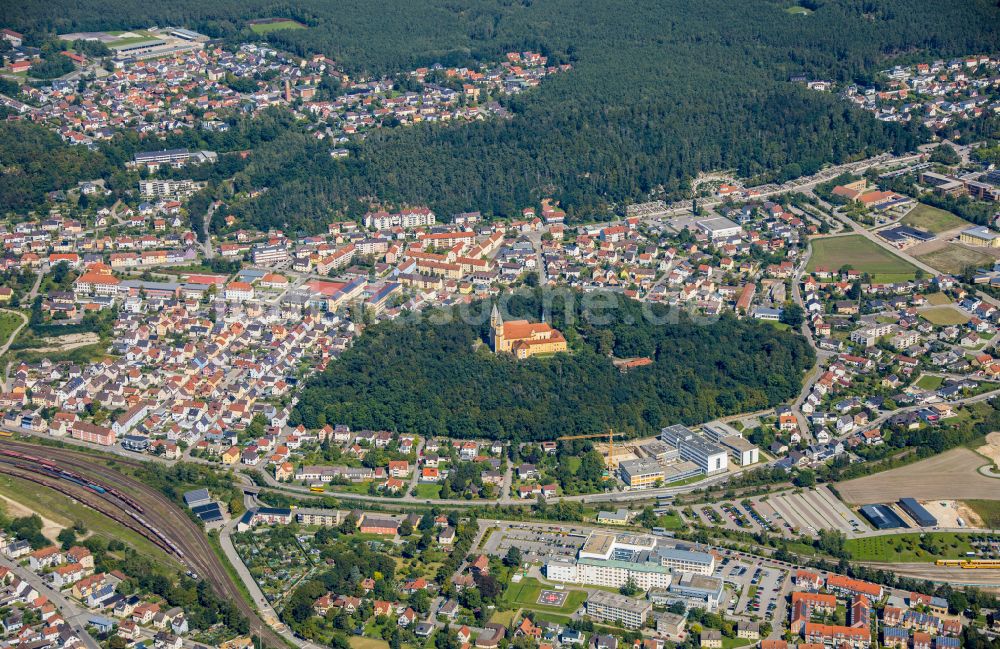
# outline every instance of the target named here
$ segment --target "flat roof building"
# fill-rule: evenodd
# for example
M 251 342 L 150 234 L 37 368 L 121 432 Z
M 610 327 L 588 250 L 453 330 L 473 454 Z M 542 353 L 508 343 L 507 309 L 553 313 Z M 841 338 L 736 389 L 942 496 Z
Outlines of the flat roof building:
M 759 462 L 759 451 L 758 447 L 740 436 L 729 436 L 720 440 L 720 444 L 728 450 L 731 458 L 741 466 L 747 466 Z
M 651 458 L 640 458 L 631 460 L 626 460 L 619 463 L 619 474 L 626 486 L 632 489 L 638 489 L 651 487 L 664 481 L 664 469 L 659 460 Z
M 601 531 L 592 533 L 584 543 L 575 560 L 555 557 L 546 563 L 546 575 L 550 580 L 570 583 L 587 584 L 616 588 L 631 580 L 644 590 L 656 588 L 667 589 L 673 581 L 675 573 L 693 573 L 710 576 L 715 569 L 715 559 L 713 555 L 684 547 L 669 546 L 660 539 L 650 535 L 622 533 L 616 534 Z
M 667 444 L 678 449 L 681 458 L 695 463 L 706 474 L 713 474 L 723 472 L 728 469 L 728 458 L 726 450 L 713 443 L 682 425 L 676 424 L 662 429 L 660 439 Z
M 697 227 L 708 235 L 710 239 L 715 240 L 724 239 L 739 235 L 741 231 L 741 226 L 727 218 L 723 217 L 716 217 L 700 220 L 696 222 Z
M 652 609 L 652 605 L 649 601 L 636 599 L 619 594 L 602 591 L 596 591 L 589 594 L 586 604 L 587 615 L 599 621 L 619 623 L 628 628 L 643 628 Z

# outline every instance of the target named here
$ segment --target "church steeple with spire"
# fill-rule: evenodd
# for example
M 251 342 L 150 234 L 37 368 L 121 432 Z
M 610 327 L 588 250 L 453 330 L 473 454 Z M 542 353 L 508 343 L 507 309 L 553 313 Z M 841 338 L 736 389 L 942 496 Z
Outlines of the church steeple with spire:
M 504 323 L 499 311 L 498 306 L 494 303 L 491 314 L 491 324 L 490 343 L 492 351 L 495 353 L 504 349 Z

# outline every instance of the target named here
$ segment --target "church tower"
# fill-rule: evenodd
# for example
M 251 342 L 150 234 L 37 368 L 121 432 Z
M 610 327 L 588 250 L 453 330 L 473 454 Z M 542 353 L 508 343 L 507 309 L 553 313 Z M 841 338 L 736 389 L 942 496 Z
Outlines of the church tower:
M 491 315 L 491 326 L 490 341 L 492 350 L 495 354 L 503 349 L 504 335 L 504 324 L 498 308 L 494 303 Z

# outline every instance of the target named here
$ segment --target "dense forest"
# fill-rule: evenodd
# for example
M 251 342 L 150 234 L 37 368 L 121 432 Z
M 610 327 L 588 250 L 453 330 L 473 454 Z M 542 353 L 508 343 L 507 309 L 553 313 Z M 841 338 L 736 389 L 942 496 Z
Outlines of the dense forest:
M 44 127 L 20 122 L 0 121 L 0 210 L 20 212 L 33 208 L 44 201 L 46 192 L 73 187 L 79 181 L 102 177 L 108 173 L 110 168 L 104 156 L 83 147 L 71 147 L 61 142 L 59 136 Z
M 573 352 L 519 361 L 508 355 L 494 356 L 486 345 L 489 324 L 484 320 L 490 304 L 476 304 L 474 324 L 457 312 L 435 312 L 372 326 L 338 359 L 310 380 L 301 394 L 294 421 L 311 428 L 340 422 L 355 428 L 370 428 L 455 436 L 539 440 L 570 434 L 604 432 L 610 427 L 627 434 L 648 434 L 669 423 L 699 423 L 724 415 L 770 407 L 793 397 L 800 387 L 803 370 L 813 365 L 813 354 L 803 338 L 760 323 L 737 320 L 729 316 L 710 322 L 697 322 L 679 315 L 673 323 L 658 321 L 669 312 L 658 307 L 650 311 L 657 319 L 646 318 L 648 306 L 609 293 L 600 312 L 582 307 L 583 299 L 563 300 L 546 318 L 565 333 Z M 511 317 L 542 318 L 541 297 L 536 293 L 509 301 Z M 612 365 L 608 352 L 618 357 L 649 356 L 655 363 L 623 374 Z
M 635 0 L 626 8 L 600 0 L 378 0 L 218 1 L 169 0 L 162 2 L 75 0 L 46 3 L 18 0 L 0 5 L 0 23 L 29 32 L 134 27 L 178 22 L 228 40 L 260 39 L 246 28 L 245 19 L 285 15 L 305 23 L 307 29 L 272 32 L 267 39 L 300 55 L 319 51 L 335 58 L 353 75 L 395 73 L 420 65 L 495 59 L 510 50 L 536 49 L 575 68 L 510 101 L 513 119 L 462 126 L 425 126 L 378 131 L 356 147 L 347 161 L 335 161 L 297 132 L 260 147 L 242 180 L 272 189 L 244 210 L 255 224 L 312 229 L 337 211 L 358 208 L 352 199 L 374 197 L 397 203 L 429 204 L 443 215 L 468 208 L 506 215 L 543 195 L 556 195 L 574 218 L 650 194 L 678 195 L 692 176 L 705 169 L 732 168 L 744 176 L 781 179 L 813 171 L 825 161 L 838 162 L 878 150 L 911 148 L 926 135 L 915 128 L 878 122 L 828 94 L 812 92 L 788 80 L 793 75 L 842 81 L 865 80 L 892 60 L 990 51 L 1000 39 L 1000 8 L 985 0 L 942 3 L 925 0 L 850 0 L 810 4 L 816 11 L 806 16 L 789 14 L 786 2 Z

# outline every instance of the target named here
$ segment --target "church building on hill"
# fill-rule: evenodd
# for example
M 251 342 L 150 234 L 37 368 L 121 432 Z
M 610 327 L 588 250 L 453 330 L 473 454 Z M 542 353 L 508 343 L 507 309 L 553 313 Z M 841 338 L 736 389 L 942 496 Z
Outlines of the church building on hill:
M 491 348 L 496 355 L 502 352 L 511 353 L 519 359 L 524 359 L 534 355 L 567 352 L 567 343 L 562 333 L 544 322 L 540 323 L 532 323 L 526 320 L 513 320 L 504 322 L 495 304 L 491 316 L 491 327 L 490 340 Z

